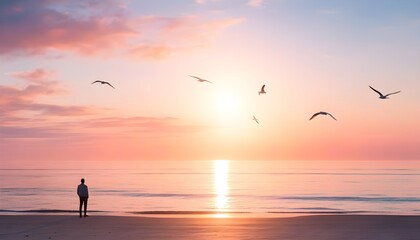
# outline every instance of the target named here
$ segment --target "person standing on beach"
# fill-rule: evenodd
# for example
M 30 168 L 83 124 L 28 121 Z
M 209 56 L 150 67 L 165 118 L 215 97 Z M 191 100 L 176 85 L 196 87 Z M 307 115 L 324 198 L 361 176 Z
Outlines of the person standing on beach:
M 84 184 L 85 181 L 83 177 L 81 180 L 81 184 L 78 185 L 77 192 L 78 195 L 80 200 L 79 211 L 80 219 L 82 216 L 82 205 L 84 205 L 84 216 L 87 217 L 87 204 L 89 196 L 88 190 L 88 186 Z

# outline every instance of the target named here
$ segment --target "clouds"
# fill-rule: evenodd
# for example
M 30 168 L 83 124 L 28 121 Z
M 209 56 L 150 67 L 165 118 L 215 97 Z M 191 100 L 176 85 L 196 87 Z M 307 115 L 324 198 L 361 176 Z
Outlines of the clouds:
M 210 2 L 220 2 L 224 0 L 195 0 L 196 3 L 202 5 L 206 4 Z
M 116 14 L 110 16 L 90 15 L 83 17 L 83 13 L 79 10 L 68 11 L 68 6 L 62 4 L 67 1 L 53 1 L 43 0 L 41 1 L 10 1 L 1 5 L 0 13 L 0 28 L 4 34 L 0 34 L 0 54 L 14 53 L 31 54 L 42 54 L 49 50 L 56 50 L 71 51 L 86 54 L 94 54 L 104 49 L 113 47 L 118 43 L 128 38 L 128 36 L 135 33 L 128 25 L 124 17 Z M 87 1 L 93 4 L 95 1 Z
M 263 3 L 263 0 L 250 0 L 248 3 L 249 6 L 256 7 L 261 7 Z
M 62 95 L 64 92 L 59 81 L 55 80 L 55 72 L 38 68 L 31 71 L 15 72 L 9 74 L 16 78 L 23 79 L 28 84 L 24 87 L 8 86 L 0 85 L 0 136 L 3 141 L 10 139 L 55 139 L 71 137 L 75 142 L 101 135 L 112 135 L 116 138 L 136 137 L 143 137 L 145 132 L 149 134 L 174 133 L 180 134 L 201 131 L 207 128 L 203 126 L 180 124 L 179 120 L 175 118 L 165 117 L 166 118 L 152 117 L 130 116 L 123 117 L 115 115 L 115 111 L 105 110 L 100 107 L 77 105 L 54 104 L 42 102 L 41 99 L 45 99 L 53 96 Z
M 77 115 L 75 116 L 91 114 L 91 108 L 80 106 L 65 106 L 43 103 L 39 103 L 38 100 L 41 97 L 60 94 L 64 92 L 59 85 L 58 81 L 51 80 L 52 72 L 39 68 L 32 71 L 20 72 L 11 73 L 11 76 L 23 79 L 29 83 L 26 87 L 22 88 L 11 86 L 4 86 L 0 85 L 0 119 L 2 119 L 21 116 L 23 112 L 26 115 L 66 116 Z
M 90 128 L 92 127 L 100 129 L 107 129 L 118 128 L 120 132 L 121 130 L 125 131 L 125 134 L 132 136 L 142 136 L 138 133 L 149 133 L 158 134 L 162 133 L 169 134 L 186 133 L 190 133 L 204 130 L 209 128 L 206 126 L 192 125 L 180 124 L 180 119 L 175 118 L 171 117 L 165 117 L 161 118 L 157 117 L 144 117 L 140 116 L 128 117 L 117 117 L 110 117 L 98 118 L 90 119 L 82 123 L 85 126 Z
M 248 0 L 247 5 L 252 7 L 256 7 L 257 8 L 262 6 L 264 1 L 262 0 Z M 203 5 L 210 2 L 220 2 L 224 0 L 195 0 L 196 3 L 202 5 Z
M 58 137 L 63 132 L 51 119 L 58 117 L 85 116 L 93 113 L 93 108 L 82 106 L 68 106 L 56 104 L 41 103 L 39 99 L 64 93 L 61 88 L 58 81 L 52 80 L 54 72 L 39 68 L 32 71 L 16 72 L 10 74 L 11 76 L 25 80 L 27 86 L 23 88 L 12 86 L 8 86 L 0 85 L 0 137 L 5 141 L 8 139 L 34 139 L 54 137 Z
M 47 83 L 46 79 L 50 77 L 53 74 L 43 69 L 38 68 L 32 71 L 16 72 L 11 74 L 12 76 L 26 80 L 30 82 L 41 84 L 43 83 Z
M 173 54 L 177 51 L 176 49 L 166 45 L 138 45 L 130 50 L 130 55 L 134 58 L 139 59 L 163 59 Z
M 210 39 L 219 34 L 227 27 L 240 23 L 241 19 L 236 18 L 214 19 L 206 19 L 199 17 L 182 17 L 165 18 L 157 16 L 136 16 L 130 13 L 122 1 L 98 1 L 94 0 L 84 1 L 61 1 L 41 0 L 39 1 L 9 1 L 0 3 L 0 28 L 2 33 L 0 37 L 0 55 L 44 55 L 53 51 L 75 53 L 87 56 L 118 54 L 145 58 L 160 59 L 168 56 L 175 52 L 193 48 L 200 44 L 205 45 L 210 43 L 205 37 L 211 35 Z M 179 32 L 186 33 L 192 37 L 187 39 Z
M 144 35 L 140 41 L 141 43 L 130 49 L 130 56 L 137 58 L 161 59 L 178 53 L 202 48 L 211 44 L 212 40 L 222 33 L 227 28 L 241 23 L 245 20 L 242 18 L 233 18 L 209 20 L 200 18 L 195 16 L 189 16 L 173 18 L 151 16 L 143 18 L 137 19 L 137 23 L 142 26 Z

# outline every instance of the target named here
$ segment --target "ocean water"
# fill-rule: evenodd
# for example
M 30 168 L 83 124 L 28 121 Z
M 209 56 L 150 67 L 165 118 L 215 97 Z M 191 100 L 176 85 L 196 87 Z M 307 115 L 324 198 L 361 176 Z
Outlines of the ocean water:
M 85 178 L 90 191 L 89 206 L 90 214 L 115 215 L 150 214 L 164 213 L 169 214 L 205 214 L 211 212 L 224 212 L 260 216 L 276 216 L 292 214 L 385 214 L 416 215 L 420 214 L 420 161 L 258 161 L 241 161 L 216 160 L 212 161 L 149 161 L 87 162 L 43 162 L 19 164 L 0 165 L 0 214 L 8 214 L 71 213 L 78 209 L 78 200 L 76 189 L 81 177 Z

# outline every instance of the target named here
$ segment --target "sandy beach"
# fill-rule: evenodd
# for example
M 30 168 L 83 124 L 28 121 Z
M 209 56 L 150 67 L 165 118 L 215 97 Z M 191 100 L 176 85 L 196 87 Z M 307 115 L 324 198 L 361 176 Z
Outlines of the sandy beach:
M 420 216 L 382 216 L 348 215 L 308 216 L 281 218 L 165 218 L 143 217 L 93 216 L 86 218 L 80 218 L 76 216 L 30 215 L 16 215 L 12 216 L 0 216 L 0 239 L 12 240 L 17 239 L 121 239 L 129 240 L 134 239 L 321 239 L 325 240 L 332 239 L 376 239 L 380 240 L 393 239 L 418 239 L 420 235 Z

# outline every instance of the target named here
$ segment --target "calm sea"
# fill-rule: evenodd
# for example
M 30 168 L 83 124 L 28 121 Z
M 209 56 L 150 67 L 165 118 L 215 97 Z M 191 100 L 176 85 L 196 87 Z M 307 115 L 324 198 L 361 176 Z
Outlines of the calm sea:
M 21 164 L 17 167 L 0 165 L 0 214 L 63 213 L 70 213 L 78 208 L 78 200 L 76 189 L 81 177 L 85 178 L 90 191 L 89 208 L 92 214 L 120 215 L 166 213 L 178 214 L 182 213 L 203 214 L 210 211 L 273 216 L 292 214 L 344 214 L 348 213 L 369 214 L 407 214 L 416 215 L 420 214 L 420 161 L 240 161 L 217 160 L 213 161 L 132 161 L 110 162 L 43 162 Z

